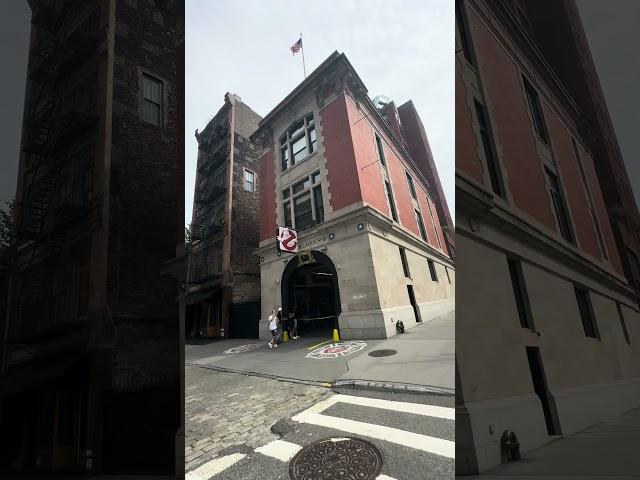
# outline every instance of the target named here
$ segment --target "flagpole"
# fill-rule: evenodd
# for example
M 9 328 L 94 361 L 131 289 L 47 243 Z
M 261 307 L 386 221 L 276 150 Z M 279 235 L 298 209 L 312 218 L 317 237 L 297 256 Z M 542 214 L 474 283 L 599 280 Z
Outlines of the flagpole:
M 304 54 L 304 48 L 302 40 L 302 33 L 300 33 L 301 46 L 303 63 L 303 66 L 304 76 L 306 80 L 306 68 Z

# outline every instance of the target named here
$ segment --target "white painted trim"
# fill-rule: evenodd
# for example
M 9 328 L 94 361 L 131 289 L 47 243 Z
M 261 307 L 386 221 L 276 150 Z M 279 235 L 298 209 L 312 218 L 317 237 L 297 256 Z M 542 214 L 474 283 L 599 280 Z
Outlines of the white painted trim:
M 394 401 L 372 398 L 354 396 L 338 394 L 330 398 L 336 402 L 382 409 L 405 413 L 455 420 L 455 409 L 424 404 Z
M 306 411 L 292 418 L 293 421 L 315 425 L 347 432 L 352 434 L 365 436 L 405 446 L 411 448 L 424 451 L 449 458 L 455 458 L 455 442 L 438 438 L 406 431 L 389 427 L 366 423 L 342 418 L 323 415 L 322 414 Z
M 237 453 L 232 454 L 217 458 L 200 466 L 196 469 L 185 474 L 185 480 L 207 480 L 220 473 L 246 457 L 247 454 Z
M 254 450 L 257 452 L 270 457 L 275 458 L 281 461 L 286 462 L 290 461 L 302 448 L 302 447 L 296 444 L 282 440 L 276 440 Z

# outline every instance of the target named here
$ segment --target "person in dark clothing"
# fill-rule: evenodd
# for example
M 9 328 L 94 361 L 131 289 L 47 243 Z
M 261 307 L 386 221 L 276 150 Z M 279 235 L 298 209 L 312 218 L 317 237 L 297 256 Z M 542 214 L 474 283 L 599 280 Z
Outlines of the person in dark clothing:
M 288 322 L 289 334 L 291 339 L 296 340 L 300 338 L 298 334 L 298 321 L 294 310 L 292 310 L 289 314 Z

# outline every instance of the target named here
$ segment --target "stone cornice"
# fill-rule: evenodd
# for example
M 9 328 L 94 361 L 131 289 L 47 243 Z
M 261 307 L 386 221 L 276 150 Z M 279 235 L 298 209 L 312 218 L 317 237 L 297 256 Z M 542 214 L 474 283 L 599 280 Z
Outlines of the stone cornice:
M 456 175 L 456 207 L 458 212 L 479 218 L 508 235 L 527 243 L 530 247 L 548 255 L 554 259 L 626 296 L 631 299 L 635 299 L 635 293 L 622 276 L 616 272 L 609 271 L 596 263 L 577 248 L 554 238 L 544 231 L 544 227 L 536 225 L 519 215 L 512 209 L 496 201 L 495 196 L 482 185 L 457 170 Z M 467 226 L 462 222 L 457 222 L 456 227 L 457 233 L 475 237 L 481 237 L 472 228 Z
M 299 238 L 300 243 L 304 241 L 308 238 L 318 234 L 318 230 L 326 230 L 344 223 L 361 218 L 363 223 L 369 223 L 368 233 L 383 238 L 387 238 L 382 232 L 392 232 L 407 243 L 412 245 L 415 249 L 425 251 L 454 270 L 454 264 L 448 256 L 429 245 L 424 243 L 412 234 L 392 222 L 381 213 L 367 205 L 363 205 L 335 218 L 328 221 L 309 231 L 302 232 Z M 275 231 L 274 238 L 262 241 L 259 247 L 252 252 L 259 257 L 271 249 L 275 248 Z M 376 227 L 377 231 L 370 228 L 371 226 Z

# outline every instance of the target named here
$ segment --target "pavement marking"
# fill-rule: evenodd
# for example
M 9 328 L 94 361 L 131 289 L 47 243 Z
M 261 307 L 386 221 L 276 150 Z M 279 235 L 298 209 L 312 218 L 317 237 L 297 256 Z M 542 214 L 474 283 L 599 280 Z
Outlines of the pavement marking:
M 293 443 L 281 440 L 276 440 L 261 447 L 255 449 L 256 452 L 275 458 L 284 462 L 289 462 L 303 447 Z
M 353 354 L 362 350 L 367 346 L 367 343 L 362 341 L 341 341 L 343 342 L 332 343 L 317 348 L 313 350 L 306 355 L 306 358 L 321 359 L 330 358 L 335 359 Z
M 406 431 L 389 427 L 361 422 L 343 418 L 324 415 L 310 411 L 314 407 L 293 417 L 292 420 L 301 423 L 306 423 L 347 432 L 352 434 L 361 435 L 398 444 L 408 447 L 451 458 L 455 458 L 455 442 L 438 438 Z
M 397 480 L 393 478 L 386 475 L 381 474 L 375 479 L 378 480 Z
M 408 413 L 441 418 L 455 420 L 455 409 L 431 405 L 387 400 L 339 394 L 330 398 L 337 402 L 346 403 L 356 405 L 382 409 L 405 413 Z
M 246 457 L 247 454 L 237 453 L 232 454 L 217 458 L 204 464 L 197 468 L 185 474 L 185 480 L 208 480 L 217 474 L 223 471 L 236 463 Z
M 316 348 L 327 343 L 332 342 L 332 340 L 327 340 L 323 342 L 322 342 L 307 348 L 309 350 L 315 349 Z

